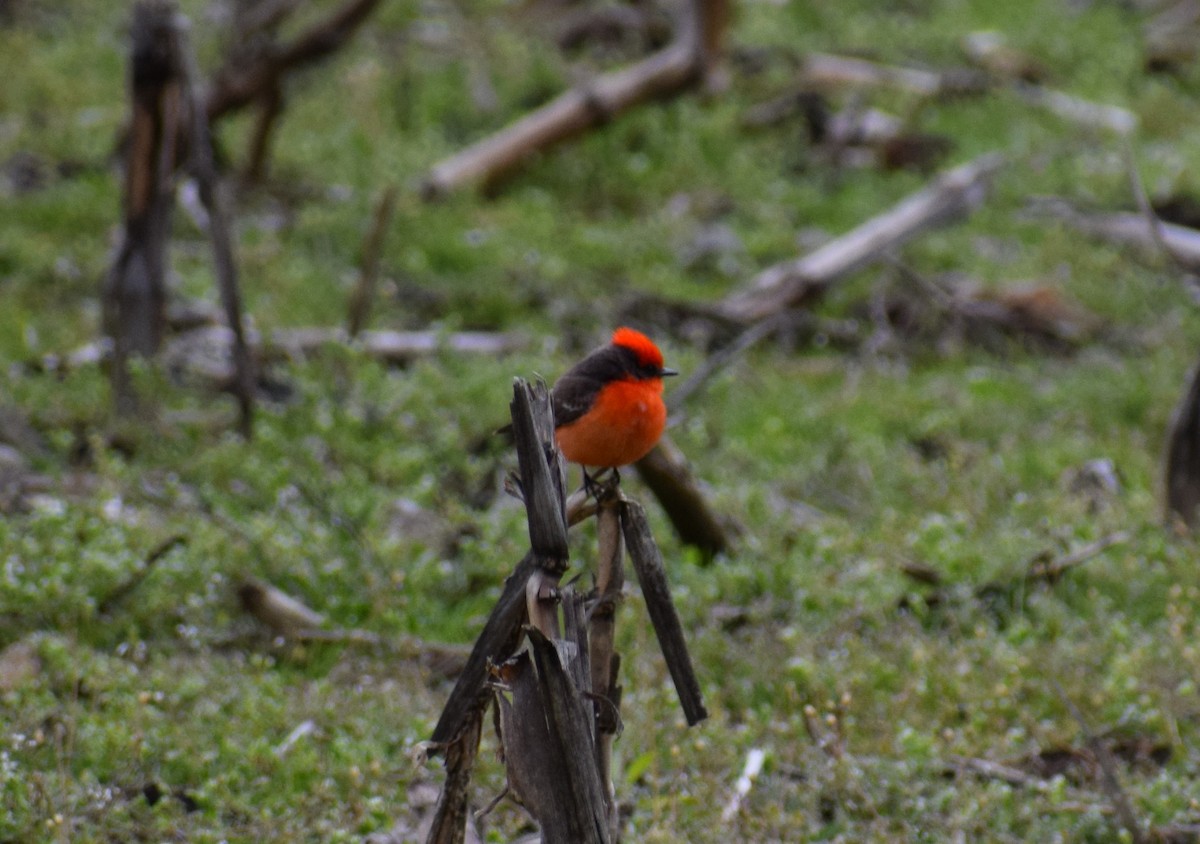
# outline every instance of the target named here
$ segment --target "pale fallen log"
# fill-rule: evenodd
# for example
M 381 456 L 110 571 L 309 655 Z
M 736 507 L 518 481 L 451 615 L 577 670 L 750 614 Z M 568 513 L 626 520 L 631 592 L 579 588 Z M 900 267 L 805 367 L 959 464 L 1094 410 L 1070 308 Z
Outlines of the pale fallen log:
M 820 53 L 810 53 L 805 58 L 801 73 L 805 80 L 815 85 L 828 86 L 890 87 L 927 97 L 951 94 L 979 93 L 987 88 L 986 75 L 968 70 L 935 71 L 883 64 L 860 58 Z
M 289 351 L 308 355 L 327 345 L 354 343 L 369 356 L 386 363 L 401 364 L 440 352 L 486 355 L 500 355 L 514 352 L 527 344 L 527 338 L 519 334 L 475 331 L 460 332 L 373 330 L 363 331 L 352 341 L 342 328 L 297 328 L 276 330 L 270 334 L 270 344 Z
M 1138 127 L 1138 118 L 1134 113 L 1122 107 L 1101 103 L 1096 103 L 1061 91 L 1038 85 L 1018 84 L 1012 88 L 1024 102 L 1040 107 L 1074 124 L 1088 128 L 1108 130 L 1121 135 L 1131 135 Z
M 987 73 L 971 70 L 934 71 L 882 64 L 859 58 L 815 53 L 806 58 L 802 71 L 803 77 L 814 85 L 829 87 L 889 87 L 926 97 L 981 93 L 993 85 Z M 1012 89 L 1028 103 L 1045 109 L 1077 125 L 1108 130 L 1124 135 L 1132 133 L 1137 127 L 1139 119 L 1130 111 L 1122 107 L 1089 101 L 1067 93 L 1035 84 L 1018 83 Z
M 751 323 L 788 308 L 799 306 L 821 295 L 834 282 L 879 259 L 925 230 L 963 217 L 982 203 L 988 193 L 992 179 L 1005 160 L 999 153 L 990 153 L 942 174 L 926 187 L 906 198 L 889 210 L 805 256 L 774 265 L 759 273 L 748 288 L 736 292 L 717 305 L 717 314 L 738 323 Z
M 403 365 L 420 358 L 443 352 L 473 355 L 504 355 L 515 351 L 527 345 L 527 338 L 517 333 L 367 330 L 352 339 L 342 327 L 304 327 L 274 330 L 265 338 L 257 331 L 247 331 L 246 340 L 251 356 L 259 361 L 280 357 L 304 358 L 318 353 L 327 346 L 344 346 L 359 349 L 368 356 L 386 364 Z M 170 338 L 162 357 L 168 370 L 222 389 L 232 386 L 235 373 L 229 348 L 232 334 L 225 325 L 210 325 Z M 67 358 L 68 365 L 105 357 L 106 350 L 86 347 Z M 58 369 L 63 365 L 56 360 L 42 362 L 49 368 Z
M 641 61 L 565 92 L 541 107 L 525 115 L 498 132 L 477 142 L 434 165 L 424 181 L 423 194 L 431 199 L 468 186 L 491 184 L 517 167 L 532 155 L 600 124 L 609 121 L 642 102 L 680 91 L 697 78 L 700 67 L 695 49 L 690 41 L 681 39 Z
M 1005 34 L 996 30 L 973 31 L 962 38 L 963 51 L 972 62 L 987 72 L 991 78 L 1002 80 L 1017 80 L 1029 83 L 1041 83 L 1049 77 L 1049 70 L 1045 64 L 1032 55 L 1009 44 Z
M 527 158 L 571 137 L 608 122 L 644 102 L 682 92 L 701 82 L 712 91 L 720 87 L 723 40 L 729 18 L 729 0 L 692 0 L 680 21 L 675 39 L 663 49 L 634 64 L 599 76 L 566 92 L 500 130 L 434 165 L 423 182 L 423 194 L 431 199 L 468 186 L 490 186 L 522 164 Z
M 1176 260 L 1188 266 L 1200 266 L 1200 230 L 1159 221 L 1157 225 L 1161 239 L 1155 234 L 1155 227 L 1145 215 L 1136 212 L 1090 213 L 1078 210 L 1064 200 L 1052 198 L 1038 201 L 1029 208 L 1031 213 L 1038 216 L 1049 216 L 1063 221 L 1072 228 L 1087 234 L 1116 244 L 1133 246 L 1151 255 L 1161 255 L 1164 246 Z

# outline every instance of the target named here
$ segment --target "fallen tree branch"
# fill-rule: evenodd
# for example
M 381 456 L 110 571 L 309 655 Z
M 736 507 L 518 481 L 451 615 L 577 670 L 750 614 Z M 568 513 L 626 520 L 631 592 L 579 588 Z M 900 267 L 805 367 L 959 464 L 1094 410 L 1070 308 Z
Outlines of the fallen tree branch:
M 461 354 L 502 355 L 521 349 L 528 342 L 524 336 L 513 333 L 461 332 L 446 334 L 435 331 L 363 331 L 353 341 L 341 327 L 308 327 L 272 330 L 265 338 L 253 331 L 246 332 L 247 350 L 261 364 L 273 359 L 310 357 L 328 346 L 354 347 L 369 357 L 389 365 L 405 365 L 417 359 L 442 352 Z M 166 345 L 162 360 L 169 371 L 219 390 L 228 389 L 235 383 L 236 373 L 229 351 L 233 333 L 224 325 L 210 325 L 172 338 Z M 56 371 L 103 360 L 109 354 L 109 347 L 92 344 L 63 357 L 48 356 L 41 361 L 43 368 Z
M 600 76 L 566 92 L 495 133 L 433 165 L 423 183 L 423 193 L 429 200 L 469 186 L 491 187 L 533 155 L 613 119 L 647 101 L 680 93 L 698 82 L 713 79 L 728 18 L 728 0 L 691 0 L 689 15 L 681 24 L 675 39 L 665 48 L 632 65 Z
M 347 333 L 352 338 L 358 336 L 368 322 L 378 280 L 383 244 L 394 213 L 398 190 L 394 183 L 385 188 L 376 206 L 371 227 L 363 243 L 359 276 L 348 306 Z
M 200 101 L 200 78 L 193 53 L 185 35 L 181 33 L 177 40 L 184 93 L 184 102 L 189 112 L 190 142 L 190 169 L 207 215 L 207 227 L 213 253 L 214 270 L 226 322 L 232 335 L 231 352 L 233 375 L 230 386 L 239 403 L 239 421 L 241 434 L 247 439 L 252 435 L 254 403 L 254 377 L 253 364 L 246 340 L 236 261 L 227 203 L 217 171 L 207 115 Z
M 849 86 L 888 87 L 927 97 L 934 97 L 949 94 L 982 93 L 989 84 L 985 74 L 962 69 L 943 72 L 883 64 L 860 58 L 821 53 L 810 53 L 805 58 L 801 72 L 805 80 L 815 85 L 844 87 Z
M 287 73 L 301 66 L 314 63 L 337 51 L 357 30 L 379 4 L 381 0 L 350 0 L 326 19 L 314 25 L 286 45 L 274 45 L 231 60 L 216 73 L 206 104 L 207 118 L 212 122 L 261 98 L 274 94 Z M 265 26 L 273 27 L 295 7 L 289 5 L 279 9 L 278 16 Z
M 1051 197 L 1037 200 L 1028 209 L 1032 215 L 1059 219 L 1074 229 L 1114 244 L 1133 246 L 1150 255 L 1161 255 L 1164 245 L 1169 256 L 1186 266 L 1200 266 L 1200 231 L 1189 227 L 1161 222 L 1154 227 L 1144 214 L 1132 212 L 1090 213 L 1079 210 L 1063 199 Z
M 665 435 L 652 450 L 635 464 L 639 476 L 659 501 L 682 542 L 698 549 L 708 557 L 727 551 L 732 545 L 729 528 L 708 504 L 687 460 L 677 446 Z
M 834 282 L 867 265 L 879 260 L 891 250 L 929 228 L 960 218 L 981 204 L 989 189 L 992 178 L 1005 161 L 999 153 L 990 153 L 944 173 L 926 187 L 906 198 L 892 208 L 806 256 L 774 265 L 759 273 L 747 288 L 736 292 L 716 305 L 718 315 L 738 323 L 750 323 L 767 318 L 783 310 L 805 305 L 820 297 Z
M 1057 90 L 1038 85 L 1019 83 L 1012 88 L 1026 103 L 1042 108 L 1067 121 L 1086 128 L 1108 130 L 1120 135 L 1129 135 L 1135 131 L 1138 125 L 1138 117 L 1127 109 L 1109 104 L 1097 103 Z
M 945 761 L 944 772 L 949 775 L 955 776 L 967 773 L 986 779 L 995 779 L 1012 786 L 1029 787 L 1040 790 L 1047 788 L 1050 783 L 1046 780 L 1030 774 L 1015 767 L 983 758 L 952 756 Z
M 686 41 L 677 41 L 662 50 L 631 66 L 597 78 L 589 84 L 569 90 L 491 136 L 487 137 L 434 165 L 424 181 L 422 193 L 431 200 L 471 185 L 489 187 L 514 170 L 532 155 L 613 119 L 642 102 L 681 91 L 697 78 L 698 66 L 694 47 Z

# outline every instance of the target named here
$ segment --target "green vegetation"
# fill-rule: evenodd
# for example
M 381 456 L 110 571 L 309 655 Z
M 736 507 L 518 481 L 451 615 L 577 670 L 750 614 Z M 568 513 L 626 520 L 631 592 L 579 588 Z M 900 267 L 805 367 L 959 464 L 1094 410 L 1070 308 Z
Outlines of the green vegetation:
M 0 405 L 28 419 L 43 443 L 22 458 L 43 481 L 0 519 L 0 646 L 31 644 L 37 669 L 0 676 L 0 841 L 355 841 L 420 815 L 420 784 L 439 783 L 440 768 L 413 762 L 450 685 L 410 654 L 343 643 L 278 643 L 239 610 L 235 586 L 247 574 L 267 580 L 325 614 L 332 626 L 469 644 L 527 539 L 520 506 L 497 492 L 512 455 L 476 447 L 505 417 L 512 375 L 555 375 L 612 328 L 635 293 L 714 301 L 815 231 L 842 233 L 920 186 L 921 174 L 831 168 L 810 152 L 798 121 L 750 133 L 740 124 L 747 107 L 793 89 L 794 57 L 806 50 L 867 51 L 884 62 L 960 65 L 962 34 L 993 27 L 1047 65 L 1054 88 L 1134 110 L 1141 122 L 1134 158 L 1153 193 L 1195 191 L 1200 154 L 1196 66 L 1170 77 L 1142 71 L 1138 16 L 1121 3 L 967 2 L 739 3 L 731 90 L 648 106 L 534 162 L 492 199 L 465 195 L 425 205 L 415 191 L 425 167 L 549 97 L 576 76 L 531 15 L 512 4 L 386 3 L 346 52 L 292 81 L 266 187 L 240 197 L 236 224 L 247 309 L 260 330 L 340 321 L 375 200 L 388 182 L 404 187 L 386 249 L 373 327 L 512 330 L 530 339 L 523 351 L 501 359 L 443 355 L 389 369 L 351 349 L 277 367 L 291 397 L 262 407 L 252 443 L 233 434 L 233 404 L 143 366 L 135 377 L 156 413 L 137 425 L 112 418 L 106 378 L 95 365 L 50 375 L 33 364 L 96 338 L 99 289 L 120 211 L 114 152 L 124 116 L 124 2 L 11 3 L 0 37 Z M 998 148 L 1012 157 L 987 205 L 964 223 L 926 235 L 903 252 L 917 273 L 961 272 L 992 288 L 1032 279 L 1058 288 L 1107 322 L 1099 340 L 1065 357 L 1016 342 L 987 350 L 968 343 L 886 344 L 880 353 L 765 343 L 714 378 L 673 432 L 717 506 L 742 526 L 736 552 L 707 566 L 679 543 L 631 471 L 627 491 L 649 506 L 712 713 L 705 725 L 686 730 L 638 596 L 619 615 L 625 696 L 617 775 L 630 841 L 1124 841 L 1094 770 L 1077 764 L 1027 787 L 946 769 L 959 756 L 1030 769 L 1043 753 L 1086 744 L 1057 683 L 1099 733 L 1151 751 L 1116 769 L 1143 824 L 1200 824 L 1200 569 L 1195 541 L 1163 530 L 1158 485 L 1165 430 L 1200 341 L 1193 301 L 1174 269 L 1019 213 L 1030 195 L 1057 193 L 1106 207 L 1131 206 L 1120 139 L 1074 127 L 1006 93 L 931 103 L 882 89 L 863 99 L 954 140 L 953 163 Z M 172 255 L 177 294 L 216 300 L 204 235 L 180 212 Z M 1020 584 L 1031 559 L 1057 556 L 1120 531 L 1129 536 L 1051 583 L 975 594 L 985 583 Z M 712 213 L 742 240 L 731 269 L 685 266 L 680 256 Z M 819 315 L 856 319 L 882 272 L 868 269 L 833 291 Z M 766 765 L 734 821 L 720 818 L 750 748 L 766 750 Z M 202 63 L 211 70 L 222 49 L 213 19 L 198 0 L 186 3 Z M 804 707 L 837 717 L 845 753 L 824 753 L 810 737 Z M 1092 496 L 1071 481 L 1086 462 L 1111 459 L 1121 486 Z M 705 351 L 651 323 L 674 367 L 693 372 Z M 502 788 L 503 775 L 489 735 L 475 781 L 480 805 Z M 487 818 L 487 841 L 508 841 L 522 828 L 522 812 L 505 803 Z M 489 114 L 472 101 L 468 54 L 494 86 L 499 109 Z M 933 567 L 947 580 L 940 603 L 901 572 L 908 563 Z M 172 535 L 183 537 L 121 601 L 106 601 Z M 241 159 L 250 117 L 222 123 L 219 139 L 229 159 Z M 593 534 L 583 527 L 576 545 L 585 561 Z

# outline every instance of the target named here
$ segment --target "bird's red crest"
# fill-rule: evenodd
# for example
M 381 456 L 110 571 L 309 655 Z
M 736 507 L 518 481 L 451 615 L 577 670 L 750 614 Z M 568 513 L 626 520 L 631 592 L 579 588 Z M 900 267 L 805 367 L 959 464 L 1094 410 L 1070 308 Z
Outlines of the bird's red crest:
M 611 339 L 613 345 L 623 347 L 631 350 L 635 353 L 638 363 L 643 366 L 652 366 L 658 368 L 663 367 L 663 356 L 661 352 L 651 339 L 644 334 L 634 329 L 626 327 L 619 327 L 614 332 Z

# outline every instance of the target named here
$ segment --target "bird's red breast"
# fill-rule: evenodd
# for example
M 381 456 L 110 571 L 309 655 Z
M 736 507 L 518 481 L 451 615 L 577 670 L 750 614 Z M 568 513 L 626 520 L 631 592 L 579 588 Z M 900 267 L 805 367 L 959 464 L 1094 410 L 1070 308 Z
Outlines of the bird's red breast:
M 611 343 L 591 353 L 559 379 L 552 390 L 557 442 L 567 460 L 591 467 L 618 467 L 637 461 L 653 448 L 661 436 L 666 422 L 666 409 L 662 399 L 662 376 L 676 374 L 663 366 L 662 353 L 647 336 L 633 329 L 622 327 L 613 332 Z

